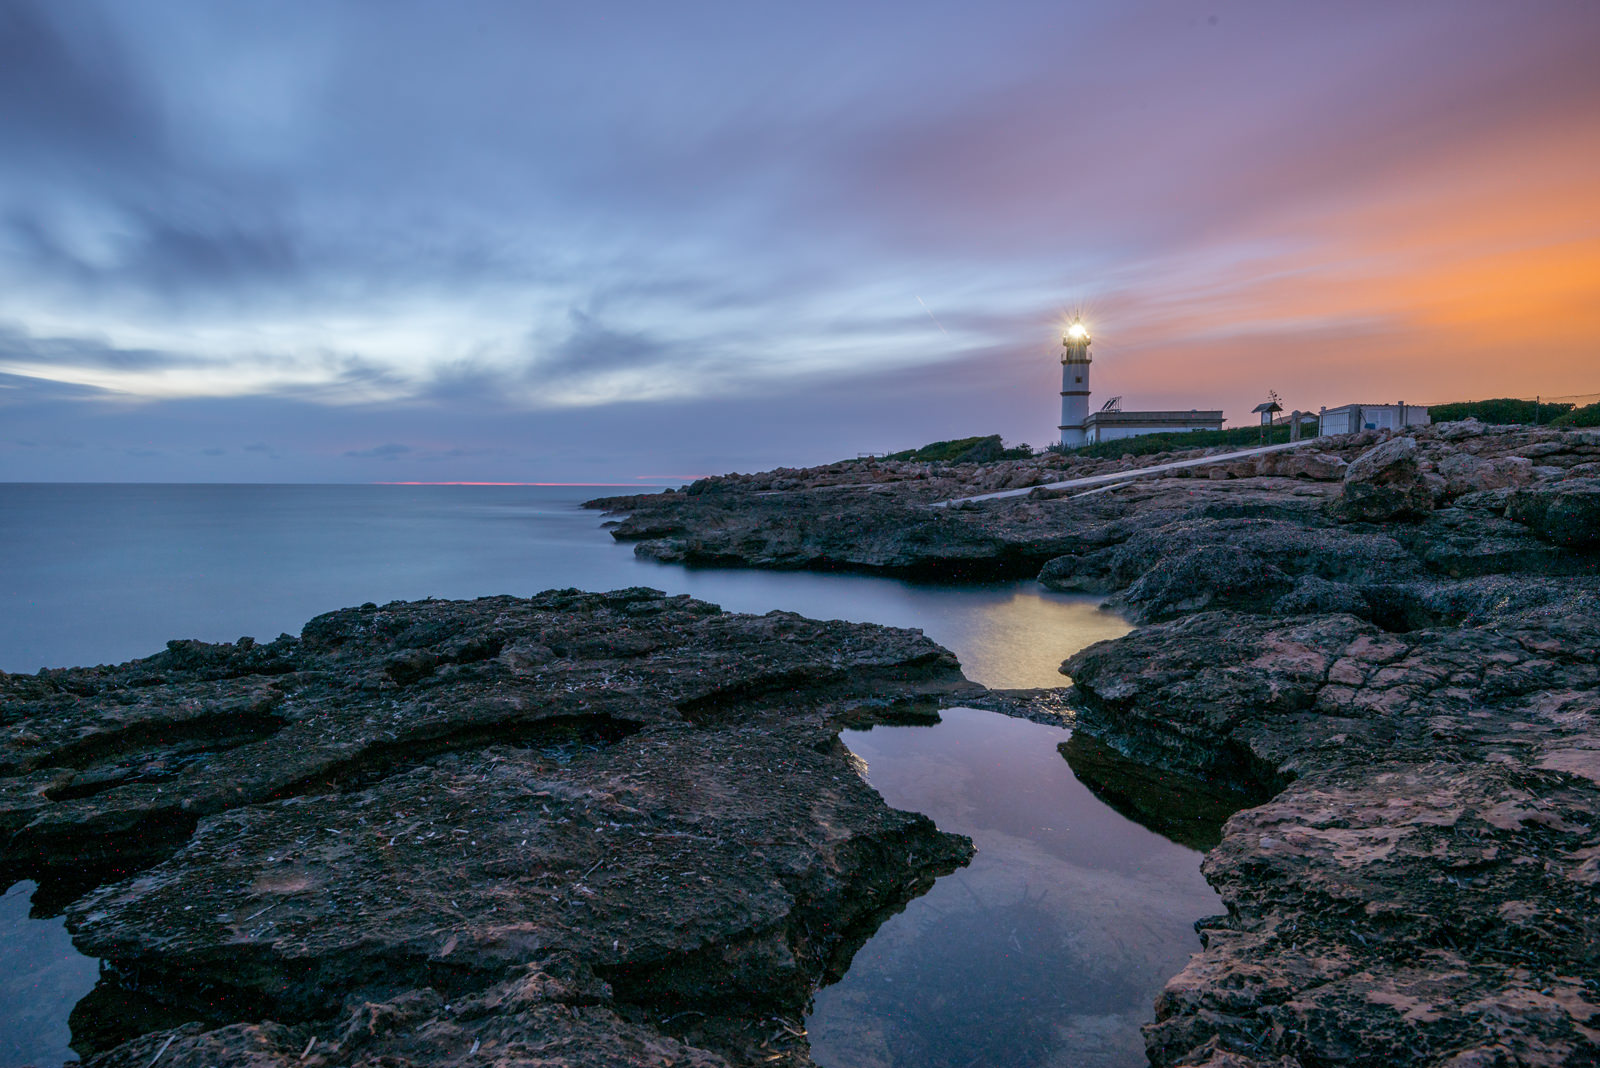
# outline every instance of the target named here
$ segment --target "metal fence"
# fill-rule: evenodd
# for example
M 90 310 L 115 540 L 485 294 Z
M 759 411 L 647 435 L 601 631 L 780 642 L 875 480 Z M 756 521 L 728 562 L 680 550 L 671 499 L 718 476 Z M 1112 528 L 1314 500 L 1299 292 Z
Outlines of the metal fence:
M 1553 396 L 1549 395 L 1536 395 L 1532 397 L 1521 396 L 1517 397 L 1499 397 L 1431 402 L 1423 406 L 1432 407 L 1445 404 L 1468 403 L 1480 403 L 1490 400 L 1517 400 L 1532 403 L 1571 403 L 1578 408 L 1600 400 L 1600 392 L 1590 394 Z

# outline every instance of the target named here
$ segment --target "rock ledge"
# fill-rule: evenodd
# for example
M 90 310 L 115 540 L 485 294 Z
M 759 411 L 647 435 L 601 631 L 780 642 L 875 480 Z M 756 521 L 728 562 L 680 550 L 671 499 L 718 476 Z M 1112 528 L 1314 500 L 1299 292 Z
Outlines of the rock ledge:
M 366 605 L 313 619 L 298 639 L 216 646 L 176 641 L 161 655 L 119 666 L 0 677 L 0 816 L 7 878 L 34 877 L 60 902 L 77 945 L 108 962 L 108 975 L 74 1015 L 76 1041 L 102 1048 L 93 1067 L 164 1065 L 549 1065 L 810 1063 L 798 1024 L 814 985 L 842 968 L 881 918 L 970 857 L 970 843 L 887 805 L 853 770 L 838 727 L 924 713 L 935 699 L 972 692 L 952 656 L 913 631 L 806 620 L 791 614 L 735 615 L 690 599 L 636 588 L 603 595 L 557 590 L 534 597 Z

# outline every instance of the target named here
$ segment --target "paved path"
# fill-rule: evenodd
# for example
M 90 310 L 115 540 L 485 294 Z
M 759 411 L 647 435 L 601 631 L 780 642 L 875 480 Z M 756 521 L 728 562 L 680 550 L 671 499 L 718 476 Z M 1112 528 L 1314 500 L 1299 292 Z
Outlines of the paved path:
M 1297 448 L 1317 442 L 1316 436 L 1299 441 L 1258 447 L 1239 451 L 1159 464 L 1149 467 L 1122 471 L 954 499 L 936 503 L 931 507 L 944 507 L 954 504 L 1024 496 L 1036 489 L 1051 490 L 1098 486 L 1108 489 L 1113 485 L 1128 482 L 1140 477 L 1185 468 L 1224 462 L 1236 459 Z

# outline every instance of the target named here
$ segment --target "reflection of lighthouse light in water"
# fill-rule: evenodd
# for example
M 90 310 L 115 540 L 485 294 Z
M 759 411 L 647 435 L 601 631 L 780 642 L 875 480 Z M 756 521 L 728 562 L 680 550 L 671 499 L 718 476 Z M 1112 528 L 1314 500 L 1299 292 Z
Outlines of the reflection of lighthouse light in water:
M 806 1025 L 814 1059 L 825 1068 L 986 1068 L 1053 1064 L 1129 1068 L 1146 1063 L 1140 1030 L 1165 979 L 1182 968 L 1197 947 L 1193 919 L 1217 910 L 1221 902 L 1201 877 L 1197 848 L 1141 826 L 1100 801 L 1066 761 L 1069 730 L 977 710 L 944 709 L 937 727 L 879 727 L 840 734 L 874 787 L 895 807 L 925 813 L 944 830 L 971 835 L 980 850 L 972 863 L 938 880 L 932 889 L 886 921 L 854 955 L 843 978 L 817 991 Z M 1127 622 L 1098 608 L 1099 599 L 996 586 L 985 601 L 960 612 L 929 612 L 920 623 L 926 633 L 957 651 L 967 676 L 994 688 L 1061 687 L 1060 661 L 1071 652 L 1127 632 Z
M 975 607 L 963 622 L 964 633 L 942 643 L 958 649 L 965 674 L 973 680 L 992 687 L 1008 688 L 1057 687 L 1068 683 L 1058 670 L 1065 657 L 1096 642 L 1120 637 L 1132 628 L 1121 616 L 1098 610 L 1099 599 L 1088 595 L 1044 594 L 1018 588 L 1009 599 Z M 923 628 L 938 641 L 936 624 Z

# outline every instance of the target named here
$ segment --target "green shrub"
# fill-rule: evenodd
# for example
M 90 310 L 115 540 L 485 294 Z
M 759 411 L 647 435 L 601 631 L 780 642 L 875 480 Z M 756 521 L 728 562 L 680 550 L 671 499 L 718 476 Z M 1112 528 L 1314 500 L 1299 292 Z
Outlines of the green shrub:
M 1600 426 L 1600 401 L 1581 407 L 1575 408 L 1549 421 L 1551 425 L 1581 427 L 1593 427 Z
M 1511 398 L 1500 398 L 1480 401 L 1456 402 L 1429 406 L 1430 421 L 1436 423 L 1462 420 L 1471 417 L 1488 424 L 1525 424 L 1548 423 L 1573 410 L 1574 405 L 1567 403 L 1540 402 Z
M 1255 425 L 1213 431 L 1205 430 L 1164 432 L 1091 444 L 1075 449 L 1051 449 L 1065 454 L 1094 458 L 1110 458 L 1145 455 L 1169 451 L 1217 446 L 1236 446 L 1242 448 L 1262 443 L 1262 427 Z M 1265 444 L 1287 443 L 1290 427 L 1284 425 L 1267 428 Z M 1304 436 L 1314 436 L 1315 430 L 1308 425 L 1302 432 Z
M 1005 448 L 1000 435 L 988 435 L 934 442 L 920 448 L 888 454 L 884 459 L 889 460 L 927 462 L 989 462 L 1025 458 L 1034 454 L 1032 448 L 1024 444 L 1009 449 Z

